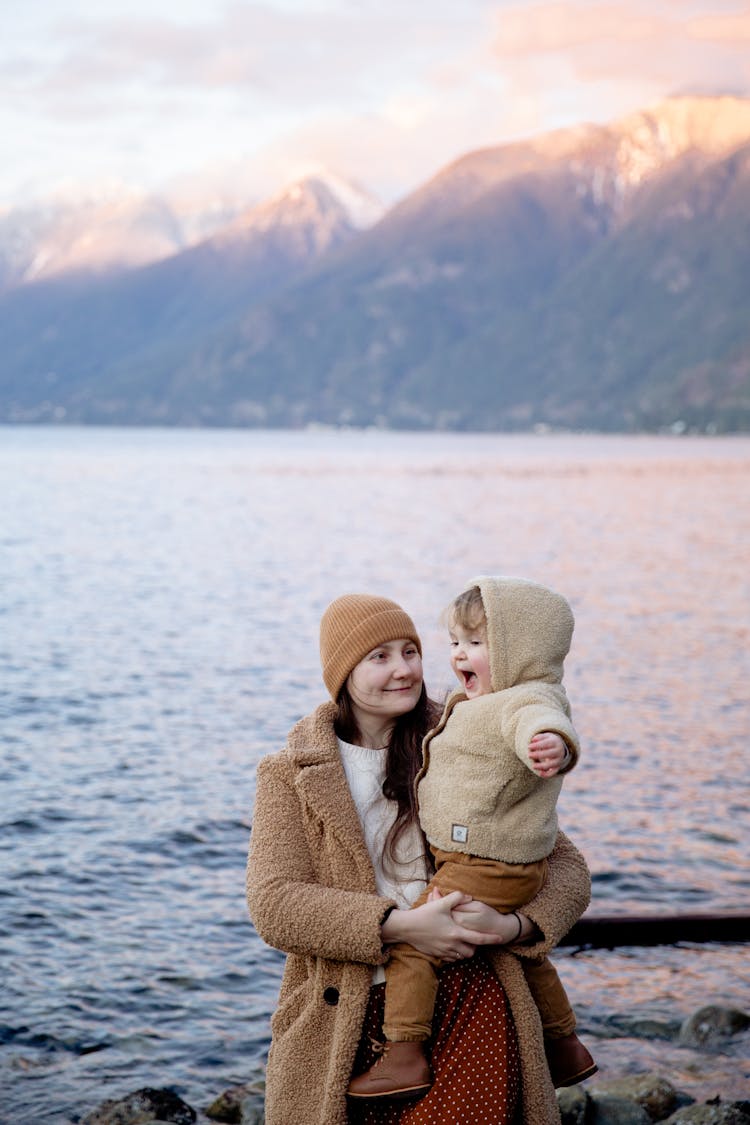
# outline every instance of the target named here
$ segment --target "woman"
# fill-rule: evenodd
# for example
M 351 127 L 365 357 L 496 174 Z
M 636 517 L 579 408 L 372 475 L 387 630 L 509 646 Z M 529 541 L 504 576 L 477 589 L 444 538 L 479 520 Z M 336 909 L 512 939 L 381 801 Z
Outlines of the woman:
M 247 878 L 248 907 L 259 936 L 288 955 L 278 1007 L 273 1017 L 266 1090 L 266 1125 L 340 1125 L 355 1121 L 417 1125 L 511 1125 L 516 1107 L 516 1078 L 520 1070 L 520 1118 L 529 1125 L 558 1125 L 559 1113 L 544 1054 L 540 1023 L 517 957 L 499 947 L 508 942 L 536 938 L 528 953 L 547 951 L 571 926 L 588 904 L 591 883 L 582 857 L 562 835 L 551 857 L 549 882 L 520 918 L 502 915 L 456 892 L 409 911 L 428 874 L 414 806 L 413 781 L 421 761 L 421 740 L 440 710 L 427 699 L 422 677 L 421 644 L 411 619 L 395 602 L 365 595 L 347 595 L 328 606 L 321 623 L 320 648 L 324 682 L 333 698 L 293 727 L 284 750 L 260 763 Z M 435 1084 L 421 1101 L 346 1105 L 349 1078 L 374 1062 L 368 1036 L 379 1037 L 378 1020 L 383 985 L 373 984 L 373 970 L 387 959 L 388 944 L 404 940 L 432 955 L 457 962 L 442 972 L 432 1056 Z M 471 957 L 479 946 L 488 946 L 486 956 Z

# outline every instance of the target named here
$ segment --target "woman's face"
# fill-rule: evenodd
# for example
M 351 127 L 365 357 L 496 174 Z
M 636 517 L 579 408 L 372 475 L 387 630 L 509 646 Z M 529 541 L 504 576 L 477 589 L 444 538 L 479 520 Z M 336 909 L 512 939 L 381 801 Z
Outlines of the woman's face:
M 355 715 L 361 725 L 363 720 L 379 720 L 384 723 L 395 720 L 413 709 L 419 700 L 423 681 L 422 660 L 418 649 L 413 641 L 403 639 L 384 643 L 371 651 L 358 663 L 348 677 L 347 684 Z

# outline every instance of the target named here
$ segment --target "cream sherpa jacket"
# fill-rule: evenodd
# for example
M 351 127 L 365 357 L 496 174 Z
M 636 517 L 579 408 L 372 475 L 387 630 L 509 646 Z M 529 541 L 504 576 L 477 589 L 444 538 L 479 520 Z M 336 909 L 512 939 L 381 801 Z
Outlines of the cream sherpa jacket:
M 479 578 L 470 584 L 479 586 L 485 611 L 492 692 L 469 700 L 460 690 L 449 697 L 439 725 L 425 738 L 423 764 L 417 783 L 420 823 L 430 843 L 436 847 L 515 864 L 536 862 L 551 853 L 558 831 L 556 806 L 563 777 L 540 779 L 532 770 L 528 750 L 531 737 L 545 730 L 559 733 L 571 750 L 570 770 L 578 759 L 579 742 L 570 717 L 570 707 L 562 683 L 563 663 L 570 647 L 574 619 L 566 599 L 545 587 L 521 579 Z
M 251 917 L 262 940 L 288 954 L 277 1010 L 271 1020 L 272 1044 L 267 1062 L 266 1125 L 346 1125 L 345 1093 L 361 1032 L 374 965 L 386 960 L 380 937 L 381 922 L 392 902 L 376 895 L 375 878 L 357 814 L 346 780 L 333 727 L 336 706 L 327 702 L 293 728 L 284 751 L 263 760 L 259 767 L 247 873 L 247 900 Z M 559 1125 L 559 1111 L 546 1063 L 538 1012 L 528 990 L 518 957 L 499 949 L 489 957 L 509 999 L 520 1046 L 523 1089 L 523 1122 L 527 1125 Z M 548 883 L 525 911 L 545 937 L 535 945 L 516 950 L 521 956 L 545 954 L 570 928 L 589 904 L 590 880 L 585 861 L 562 834 L 551 856 Z

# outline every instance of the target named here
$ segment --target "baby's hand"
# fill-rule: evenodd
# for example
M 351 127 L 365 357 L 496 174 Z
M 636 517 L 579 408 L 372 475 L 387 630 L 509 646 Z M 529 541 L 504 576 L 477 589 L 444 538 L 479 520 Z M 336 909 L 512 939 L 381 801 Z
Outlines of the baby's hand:
M 541 778 L 550 778 L 555 776 L 563 766 L 566 756 L 566 744 L 559 734 L 552 732 L 541 732 L 533 737 L 529 744 L 529 754 L 534 772 Z

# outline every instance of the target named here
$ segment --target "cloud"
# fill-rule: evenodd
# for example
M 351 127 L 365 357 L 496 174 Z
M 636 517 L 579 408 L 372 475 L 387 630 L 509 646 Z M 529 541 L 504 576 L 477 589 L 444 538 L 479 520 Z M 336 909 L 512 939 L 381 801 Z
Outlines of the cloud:
M 523 57 L 549 52 L 573 51 L 593 43 L 628 43 L 661 40 L 668 29 L 668 21 L 658 17 L 651 6 L 646 10 L 639 13 L 637 4 L 621 5 L 602 4 L 595 7 L 583 4 L 549 3 L 520 8 L 499 15 L 497 21 L 498 27 L 494 42 L 494 51 L 499 58 Z
M 689 36 L 701 41 L 727 45 L 732 49 L 739 51 L 745 50 L 750 41 L 750 7 L 743 12 L 704 16 L 691 19 L 686 26 Z
M 393 10 L 389 5 L 351 4 L 331 9 L 293 9 L 262 4 L 235 4 L 200 22 L 179 22 L 159 16 L 111 19 L 100 15 L 59 24 L 55 34 L 62 47 L 57 56 L 25 60 L 31 85 L 53 97 L 91 94 L 102 87 L 147 90 L 231 91 L 239 95 L 244 92 L 299 107 L 300 99 L 366 102 L 387 83 L 396 86 L 418 80 L 432 58 L 451 42 L 449 29 L 408 10 Z M 463 29 L 456 25 L 454 43 L 472 32 L 465 19 Z
M 725 13 L 705 12 L 706 4 L 668 0 L 631 0 L 627 3 L 545 3 L 520 6 L 498 14 L 491 50 L 497 65 L 507 67 L 518 78 L 520 65 L 549 63 L 549 56 L 556 56 L 581 81 L 630 81 L 646 86 L 662 86 L 665 95 L 673 86 L 723 89 L 729 79 L 750 89 L 750 60 L 746 51 L 750 35 L 750 5 L 732 5 Z M 538 67 L 533 73 L 539 81 Z

